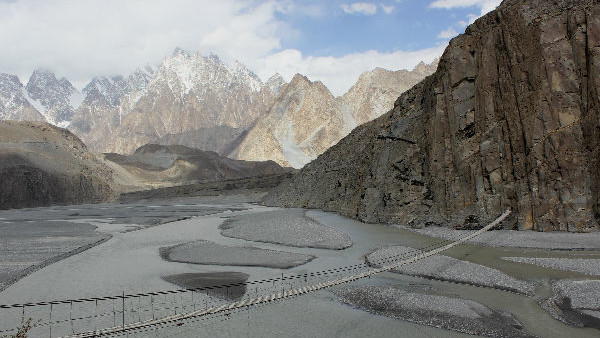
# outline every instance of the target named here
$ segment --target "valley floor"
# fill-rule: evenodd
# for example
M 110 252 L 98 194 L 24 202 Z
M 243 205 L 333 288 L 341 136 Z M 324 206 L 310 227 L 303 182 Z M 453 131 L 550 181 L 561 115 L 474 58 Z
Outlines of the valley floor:
M 454 236 L 465 236 L 466 231 L 454 232 L 438 229 L 415 230 L 363 223 L 322 211 L 270 208 L 256 204 L 257 196 L 237 195 L 146 200 L 134 202 L 0 211 L 0 305 L 137 294 L 209 285 L 208 281 L 228 282 L 272 280 L 214 292 L 192 292 L 91 302 L 6 309 L 0 309 L 0 336 L 18 324 L 23 314 L 38 323 L 31 335 L 51 337 L 141 320 L 148 317 L 191 311 L 191 307 L 220 304 L 244 295 L 252 296 L 340 277 L 341 272 L 295 279 L 280 278 L 369 262 L 376 266 L 378 260 L 437 244 Z M 286 337 L 363 337 L 367 336 L 424 337 L 464 337 L 474 335 L 498 337 L 597 337 L 600 326 L 600 240 L 589 240 L 570 234 L 513 233 L 495 230 L 474 245 L 463 245 L 405 268 L 334 288 L 222 316 L 130 334 L 134 336 L 185 337 L 211 336 Z M 525 236 L 522 242 L 537 245 L 528 249 L 509 247 L 499 239 Z M 564 250 L 573 246 L 580 250 Z

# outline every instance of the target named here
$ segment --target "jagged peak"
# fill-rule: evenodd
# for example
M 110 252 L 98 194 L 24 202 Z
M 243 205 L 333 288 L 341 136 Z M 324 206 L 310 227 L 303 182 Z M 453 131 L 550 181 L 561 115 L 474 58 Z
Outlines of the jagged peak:
M 175 48 L 171 56 L 172 57 L 176 57 L 181 55 L 182 56 L 190 56 L 190 53 L 186 51 L 179 47 L 175 47 Z
M 0 73 L 0 82 L 4 83 L 9 82 L 22 86 L 22 84 L 18 76 L 12 74 L 4 73 Z
M 206 58 L 216 63 L 222 63 L 222 61 L 218 55 L 216 54 L 211 52 Z M 199 52 L 198 54 L 200 54 Z
M 285 82 L 284 78 L 277 72 L 268 78 L 267 83 L 276 82 Z
M 313 83 L 305 76 L 299 73 L 296 73 L 290 82 L 290 85 L 295 85 L 303 83 L 309 84 L 309 85 Z
M 36 68 L 32 73 L 27 84 L 27 88 L 31 88 L 32 86 L 36 86 L 42 88 L 47 86 L 50 84 L 47 82 L 54 82 L 59 83 L 55 76 L 54 72 L 44 68 Z
M 42 68 L 36 68 L 32 73 L 32 77 L 35 76 L 55 76 L 55 73 L 52 71 L 46 68 L 40 67 Z

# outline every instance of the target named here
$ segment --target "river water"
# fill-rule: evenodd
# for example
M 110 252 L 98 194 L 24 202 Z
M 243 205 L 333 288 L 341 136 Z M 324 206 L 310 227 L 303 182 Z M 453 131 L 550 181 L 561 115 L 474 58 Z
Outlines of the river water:
M 0 304 L 9 304 L 87 298 L 180 289 L 160 278 L 171 274 L 210 272 L 241 272 L 250 275 L 250 281 L 299 274 L 362 263 L 366 254 L 385 245 L 401 245 L 419 248 L 435 243 L 439 240 L 388 226 L 365 224 L 330 213 L 309 210 L 306 214 L 324 224 L 346 232 L 355 244 L 346 250 L 299 248 L 266 243 L 257 243 L 221 236 L 218 226 L 230 216 L 261 213 L 276 209 L 246 203 L 192 204 L 195 209 L 213 210 L 187 219 L 131 231 L 131 224 L 116 224 L 105 221 L 101 215 L 111 216 L 111 208 L 98 209 L 94 219 L 70 220 L 98 226 L 98 231 L 112 235 L 110 239 L 85 251 L 47 266 L 23 278 L 0 293 Z M 381 316 L 344 305 L 328 289 L 296 298 L 213 318 L 128 334 L 138 337 L 373 337 L 473 337 L 468 335 Z M 171 295 L 93 302 L 0 310 L 0 329 L 12 326 L 22 316 L 34 318 L 38 325 L 32 332 L 33 337 L 56 337 L 74 332 L 127 323 L 146 318 L 185 311 L 197 306 L 216 304 L 223 301 L 202 293 L 183 293 Z M 397 287 L 431 287 L 457 296 L 471 299 L 493 308 L 510 312 L 523 324 L 526 330 L 541 337 L 598 337 L 598 330 L 570 327 L 555 320 L 543 311 L 537 302 L 537 298 L 549 295 L 549 286 L 540 286 L 536 298 L 496 290 L 387 273 L 378 276 L 353 283 L 353 285 L 391 285 Z M 257 267 L 234 267 L 166 262 L 159 255 L 159 248 L 196 240 L 206 240 L 225 245 L 251 245 L 255 247 L 314 255 L 316 259 L 306 264 L 286 270 Z M 514 277 L 526 280 L 542 280 L 552 278 L 587 278 L 578 274 L 561 272 L 503 261 L 498 257 L 555 254 L 542 251 L 466 246 L 454 248 L 448 255 L 497 268 Z M 251 295 L 294 286 L 288 283 L 274 282 L 248 288 L 247 293 Z M 175 208 L 173 203 L 146 205 L 153 208 Z M 125 316 L 119 310 L 125 308 Z

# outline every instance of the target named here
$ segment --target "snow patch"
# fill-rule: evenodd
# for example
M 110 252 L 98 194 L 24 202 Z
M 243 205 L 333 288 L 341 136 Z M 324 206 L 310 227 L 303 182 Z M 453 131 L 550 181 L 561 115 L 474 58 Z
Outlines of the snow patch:
M 34 100 L 29 94 L 25 88 L 26 87 L 22 87 L 22 92 L 25 97 L 33 107 L 41 113 L 45 117 L 46 112 L 46 108 L 37 100 Z

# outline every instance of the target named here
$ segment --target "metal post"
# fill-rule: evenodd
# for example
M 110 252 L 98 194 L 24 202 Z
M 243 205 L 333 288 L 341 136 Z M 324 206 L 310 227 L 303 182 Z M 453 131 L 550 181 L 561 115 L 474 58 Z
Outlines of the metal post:
M 73 302 L 71 300 L 70 305 L 70 320 L 71 328 L 74 335 L 74 332 L 75 334 L 74 329 L 72 314 L 73 306 Z
M 125 326 L 125 293 L 123 290 L 122 295 L 122 325 Z
M 97 329 L 98 312 L 98 301 L 96 298 L 95 303 L 95 309 L 94 326 L 94 331 L 98 330 Z
M 51 338 L 52 336 L 52 313 L 53 305 L 54 304 L 50 303 L 50 311 L 49 328 L 49 337 Z
M 191 291 L 191 295 L 193 307 L 194 312 L 196 311 L 196 307 L 194 299 L 194 291 Z
M 153 321 L 155 319 L 155 315 L 153 301 L 153 297 L 151 294 L 150 298 L 151 296 L 151 307 Z

